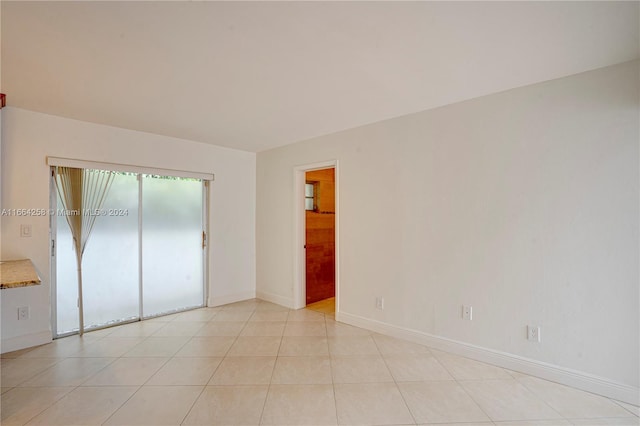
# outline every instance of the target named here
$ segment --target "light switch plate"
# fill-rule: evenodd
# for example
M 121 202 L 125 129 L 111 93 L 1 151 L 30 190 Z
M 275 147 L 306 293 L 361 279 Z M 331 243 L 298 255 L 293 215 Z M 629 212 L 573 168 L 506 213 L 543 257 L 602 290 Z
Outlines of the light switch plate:
M 20 226 L 20 236 L 23 237 L 31 237 L 32 235 L 32 229 L 31 225 L 27 224 L 23 224 L 21 225 Z

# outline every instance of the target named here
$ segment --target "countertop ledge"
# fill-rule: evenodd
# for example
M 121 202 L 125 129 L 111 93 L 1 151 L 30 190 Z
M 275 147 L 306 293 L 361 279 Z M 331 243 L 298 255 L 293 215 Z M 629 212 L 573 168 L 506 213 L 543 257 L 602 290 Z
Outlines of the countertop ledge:
M 23 260 L 0 261 L 0 289 L 16 288 L 37 285 L 41 285 L 41 280 L 37 273 L 31 259 L 22 259 Z

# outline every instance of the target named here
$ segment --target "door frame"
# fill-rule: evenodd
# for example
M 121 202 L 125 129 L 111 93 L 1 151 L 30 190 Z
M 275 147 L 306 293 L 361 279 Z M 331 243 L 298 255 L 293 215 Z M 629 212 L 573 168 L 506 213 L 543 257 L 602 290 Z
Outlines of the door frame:
M 340 274 L 339 227 L 339 167 L 338 160 L 331 160 L 294 167 L 294 188 L 293 207 L 294 211 L 293 272 L 293 309 L 300 309 L 306 307 L 306 258 L 305 247 L 306 235 L 305 200 L 304 186 L 306 182 L 305 176 L 306 172 L 310 171 L 333 168 L 335 179 L 335 267 L 335 313 L 339 313 Z

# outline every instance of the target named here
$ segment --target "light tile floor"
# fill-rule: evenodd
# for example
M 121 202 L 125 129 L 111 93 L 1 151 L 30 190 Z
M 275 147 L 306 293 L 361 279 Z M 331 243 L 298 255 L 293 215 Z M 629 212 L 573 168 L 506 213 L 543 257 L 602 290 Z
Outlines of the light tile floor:
M 469 426 L 478 425 L 640 425 L 638 408 L 578 390 L 333 321 L 331 301 L 295 312 L 257 299 L 214 308 L 205 308 L 141 322 L 56 340 L 50 344 L 3 355 L 0 363 L 2 376 L 1 425 L 218 425 L 311 425 L 379 425 L 453 424 Z

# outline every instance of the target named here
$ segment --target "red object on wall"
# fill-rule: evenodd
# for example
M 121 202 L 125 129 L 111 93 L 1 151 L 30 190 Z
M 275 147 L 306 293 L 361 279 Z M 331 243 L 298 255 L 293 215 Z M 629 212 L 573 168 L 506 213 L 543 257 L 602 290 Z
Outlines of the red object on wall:
M 0 108 L 2 108 L 6 106 L 6 95 L 1 93 L 0 94 Z

